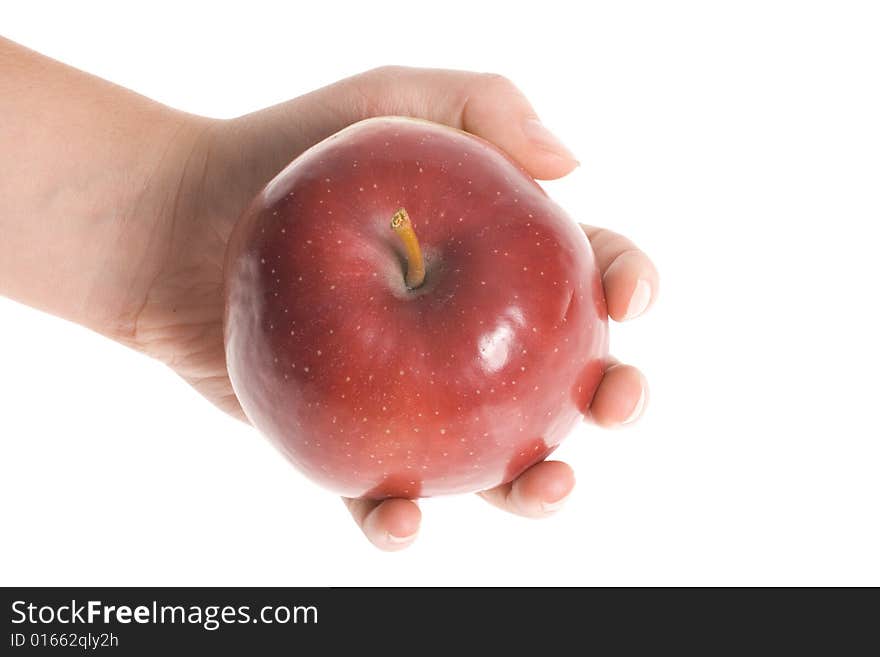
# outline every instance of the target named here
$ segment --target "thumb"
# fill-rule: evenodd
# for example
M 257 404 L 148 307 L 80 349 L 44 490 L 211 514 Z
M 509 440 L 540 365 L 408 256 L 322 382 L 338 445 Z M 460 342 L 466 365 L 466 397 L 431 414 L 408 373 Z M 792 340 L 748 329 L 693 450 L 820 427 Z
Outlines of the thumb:
M 351 124 L 367 118 L 389 115 L 406 116 L 425 119 L 467 131 L 494 143 L 514 158 L 535 178 L 552 179 L 564 176 L 577 166 L 577 162 L 569 150 L 538 120 L 536 112 L 521 91 L 510 81 L 500 75 L 449 70 L 396 67 L 383 67 L 343 80 L 290 101 L 247 116 L 242 120 L 264 127 L 269 126 L 274 141 L 273 150 L 278 159 L 276 170 L 307 148 Z

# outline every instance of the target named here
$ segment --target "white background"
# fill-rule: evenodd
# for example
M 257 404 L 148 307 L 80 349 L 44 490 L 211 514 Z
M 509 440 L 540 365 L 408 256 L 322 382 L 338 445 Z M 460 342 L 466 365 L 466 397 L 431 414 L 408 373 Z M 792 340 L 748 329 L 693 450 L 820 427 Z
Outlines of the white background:
M 389 63 L 498 71 L 517 82 L 584 164 L 575 174 L 546 188 L 578 219 L 626 232 L 654 257 L 664 280 L 659 303 L 645 319 L 613 330 L 612 351 L 642 368 L 652 382 L 652 402 L 639 425 L 614 433 L 583 426 L 556 454 L 575 465 L 580 483 L 566 510 L 539 523 L 508 516 L 470 496 L 426 501 L 422 534 L 410 551 L 380 554 L 363 539 L 338 499 L 306 481 L 256 433 L 223 416 L 163 366 L 67 323 L 0 299 L 0 584 L 184 585 L 545 584 L 613 585 L 702 584 L 880 584 L 880 428 L 878 424 L 878 223 L 880 219 L 880 27 L 875 2 L 405 2 L 247 2 L 231 4 L 4 2 L 0 8 L 0 34 L 187 111 L 229 118 L 291 97 L 366 68 Z

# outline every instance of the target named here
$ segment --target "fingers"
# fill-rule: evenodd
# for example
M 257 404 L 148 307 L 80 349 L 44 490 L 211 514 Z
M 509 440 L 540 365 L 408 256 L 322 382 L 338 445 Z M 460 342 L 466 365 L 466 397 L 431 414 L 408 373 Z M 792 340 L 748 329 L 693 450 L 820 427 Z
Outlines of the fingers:
M 575 483 L 574 473 L 568 464 L 557 461 L 545 461 L 532 466 L 511 482 L 477 494 L 497 508 L 519 515 L 532 518 L 546 517 L 559 509 L 573 490 Z M 381 550 L 394 551 L 407 547 L 416 538 L 422 514 L 414 501 L 402 499 L 392 499 L 381 501 L 343 498 L 353 517 L 368 539 Z M 595 393 L 588 415 L 602 427 L 614 427 L 633 422 L 641 416 L 648 398 L 647 382 L 637 368 L 612 361 Z
M 653 302 L 659 289 L 659 275 L 651 260 L 627 238 L 606 229 L 582 226 L 591 243 L 602 278 L 608 312 L 611 317 L 618 321 L 630 320 L 643 314 Z M 588 414 L 600 427 L 613 427 L 634 422 L 641 416 L 647 403 L 648 389 L 645 377 L 635 368 L 612 360 L 592 400 Z
M 512 482 L 478 493 L 478 495 L 500 509 L 522 516 L 537 518 L 548 516 L 560 508 L 570 494 L 575 484 L 575 478 L 572 469 L 567 464 L 557 461 L 543 461 L 532 466 Z
M 593 397 L 588 414 L 591 419 L 602 427 L 610 428 L 634 422 L 641 416 L 647 403 L 648 395 L 647 381 L 638 369 L 612 361 L 611 365 L 605 370 L 604 376 Z
M 559 509 L 573 489 L 575 482 L 574 473 L 567 464 L 556 461 L 544 461 L 533 466 L 511 482 L 477 494 L 499 508 L 518 515 L 535 518 L 545 517 Z M 601 426 L 609 428 L 631 423 L 640 417 L 646 405 L 648 396 L 647 382 L 638 369 L 612 360 L 593 398 L 588 416 Z
M 641 315 L 650 307 L 657 295 L 659 287 L 659 275 L 651 260 L 628 239 L 605 229 L 583 226 L 584 230 L 591 242 L 598 266 L 602 274 L 608 312 L 611 317 L 618 321 L 630 320 Z
M 548 516 L 560 508 L 571 493 L 575 483 L 574 473 L 567 464 L 556 461 L 545 461 L 532 466 L 514 481 L 477 494 L 495 506 L 518 515 L 536 518 Z M 403 499 L 391 499 L 380 501 L 360 499 L 342 498 L 355 521 L 370 541 L 378 548 L 387 551 L 401 550 L 411 544 L 417 535 L 421 518 L 420 509 L 414 501 Z
M 416 539 L 421 519 L 421 511 L 414 501 L 403 499 L 389 499 L 381 501 L 347 498 L 342 498 L 356 522 L 370 542 L 380 549 L 387 551 L 398 551 L 408 546 Z
M 275 140 L 298 130 L 299 151 L 357 121 L 376 116 L 395 115 L 415 117 L 441 123 L 479 135 L 503 149 L 522 165 L 535 178 L 554 179 L 565 175 L 577 166 L 577 162 L 567 148 L 542 125 L 528 100 L 510 81 L 498 75 L 449 70 L 396 67 L 384 67 L 344 80 L 258 114 L 275 115 L 286 128 L 274 131 Z

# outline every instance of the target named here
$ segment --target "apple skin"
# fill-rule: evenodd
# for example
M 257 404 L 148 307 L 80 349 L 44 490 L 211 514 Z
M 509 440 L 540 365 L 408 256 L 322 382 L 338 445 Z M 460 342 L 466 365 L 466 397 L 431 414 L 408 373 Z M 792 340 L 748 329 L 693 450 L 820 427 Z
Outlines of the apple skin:
M 419 120 L 387 116 L 357 123 L 304 152 L 264 188 L 237 224 L 230 242 L 226 266 L 224 336 L 229 375 L 246 415 L 305 474 L 331 490 L 348 497 L 422 497 L 482 490 L 507 482 L 550 453 L 582 417 L 603 374 L 608 351 L 607 313 L 600 276 L 586 235 L 517 164 L 493 145 L 468 133 Z M 427 274 L 423 286 L 409 291 L 404 284 L 406 265 L 402 245 L 390 227 L 391 216 L 401 206 L 408 210 L 425 256 Z

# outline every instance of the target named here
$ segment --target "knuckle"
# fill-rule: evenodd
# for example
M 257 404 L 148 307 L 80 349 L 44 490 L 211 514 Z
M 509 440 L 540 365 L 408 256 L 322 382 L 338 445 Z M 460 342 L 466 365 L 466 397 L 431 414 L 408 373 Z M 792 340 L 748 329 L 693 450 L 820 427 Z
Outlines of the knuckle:
M 367 77 L 384 79 L 387 78 L 397 78 L 404 74 L 408 69 L 404 66 L 392 64 L 376 67 L 365 72 L 363 75 Z
M 490 72 L 479 74 L 478 80 L 478 84 L 485 87 L 489 87 L 495 90 L 502 91 L 516 91 L 517 89 L 516 85 L 507 77 L 501 74 Z

